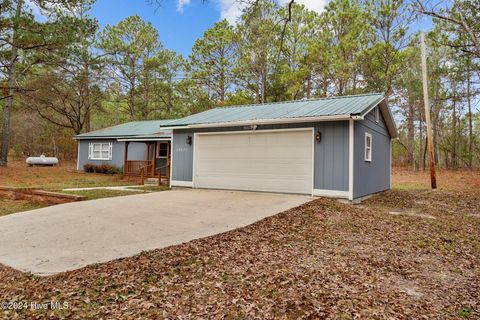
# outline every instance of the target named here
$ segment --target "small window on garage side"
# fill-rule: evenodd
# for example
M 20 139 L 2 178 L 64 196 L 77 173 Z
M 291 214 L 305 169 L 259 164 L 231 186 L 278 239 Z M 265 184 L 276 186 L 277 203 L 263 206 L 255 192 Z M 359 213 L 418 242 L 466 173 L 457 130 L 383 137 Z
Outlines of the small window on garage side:
M 380 120 L 380 111 L 379 106 L 376 106 L 375 109 L 375 113 L 374 111 L 375 117 L 375 121 L 378 123 Z
M 365 133 L 365 161 L 371 162 L 372 158 L 372 135 L 368 133 Z
M 160 142 L 158 148 L 158 152 L 157 157 L 160 158 L 167 158 L 168 154 L 168 142 Z

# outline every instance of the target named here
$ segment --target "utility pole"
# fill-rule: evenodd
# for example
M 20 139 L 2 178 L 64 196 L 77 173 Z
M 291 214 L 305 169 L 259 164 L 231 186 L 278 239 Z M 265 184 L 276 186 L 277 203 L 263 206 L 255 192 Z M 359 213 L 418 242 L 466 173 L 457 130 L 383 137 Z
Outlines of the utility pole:
M 427 131 L 427 139 L 429 155 L 429 161 L 431 180 L 431 189 L 437 189 L 436 181 L 435 162 L 433 150 L 433 135 L 431 123 L 430 108 L 429 104 L 428 91 L 427 71 L 426 54 L 426 49 L 424 36 L 424 32 L 420 33 L 421 54 L 422 76 L 425 113 Z

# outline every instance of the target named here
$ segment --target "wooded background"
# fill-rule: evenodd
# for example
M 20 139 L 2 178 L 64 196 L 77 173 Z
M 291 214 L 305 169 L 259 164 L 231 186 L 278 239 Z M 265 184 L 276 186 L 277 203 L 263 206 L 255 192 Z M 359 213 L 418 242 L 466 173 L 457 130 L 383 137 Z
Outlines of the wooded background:
M 114 25 L 100 29 L 97 22 L 89 13 L 93 0 L 0 0 L 0 86 L 1 134 L 0 165 L 6 165 L 8 152 L 13 158 L 43 153 L 73 160 L 76 155 L 76 144 L 71 138 L 76 134 L 134 120 L 164 119 L 177 118 L 218 106 L 316 98 L 320 97 L 377 92 L 385 93 L 397 121 L 400 137 L 394 144 L 394 163 L 422 170 L 427 162 L 426 135 L 421 77 L 418 19 L 432 19 L 432 29 L 427 32 L 428 75 L 436 160 L 439 165 L 449 168 L 463 167 L 476 168 L 480 167 L 480 114 L 479 110 L 480 48 L 480 7 L 477 0 L 444 2 L 440 1 L 350 0 L 331 0 L 321 15 L 307 9 L 291 0 L 285 7 L 272 0 L 251 0 L 236 25 L 230 25 L 226 20 L 216 23 L 195 42 L 190 57 L 182 56 L 164 47 L 155 28 L 135 14 Z M 44 19 L 38 19 L 31 9 L 32 4 L 40 8 Z

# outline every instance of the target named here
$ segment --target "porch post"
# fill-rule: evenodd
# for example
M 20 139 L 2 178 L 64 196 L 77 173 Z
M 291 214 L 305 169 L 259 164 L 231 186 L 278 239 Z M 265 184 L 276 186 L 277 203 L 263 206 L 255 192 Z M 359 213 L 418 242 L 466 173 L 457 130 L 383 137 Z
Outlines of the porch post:
M 123 175 L 124 177 L 127 171 L 127 166 L 128 154 L 128 150 L 129 142 L 127 141 L 125 142 L 124 155 L 124 164 Z
M 146 146 L 146 156 L 145 160 L 147 161 L 149 160 L 149 156 L 150 144 L 147 142 L 145 142 Z
M 167 183 L 170 185 L 170 176 L 171 158 L 171 143 L 173 142 L 168 142 L 167 145 L 167 153 L 166 170 Z
M 152 163 L 151 173 L 154 178 L 155 175 L 155 163 L 157 148 L 157 142 L 153 142 L 152 159 L 151 161 Z

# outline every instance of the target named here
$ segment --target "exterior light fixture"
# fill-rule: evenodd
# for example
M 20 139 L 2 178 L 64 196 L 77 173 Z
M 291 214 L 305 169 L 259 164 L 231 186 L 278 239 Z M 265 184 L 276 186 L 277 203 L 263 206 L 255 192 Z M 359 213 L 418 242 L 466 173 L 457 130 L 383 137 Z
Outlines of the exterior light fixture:
M 187 144 L 190 145 L 192 144 L 192 137 L 191 136 L 187 136 L 186 141 Z
M 321 142 L 321 138 L 322 136 L 320 131 L 317 131 L 315 137 L 316 142 L 319 143 Z

